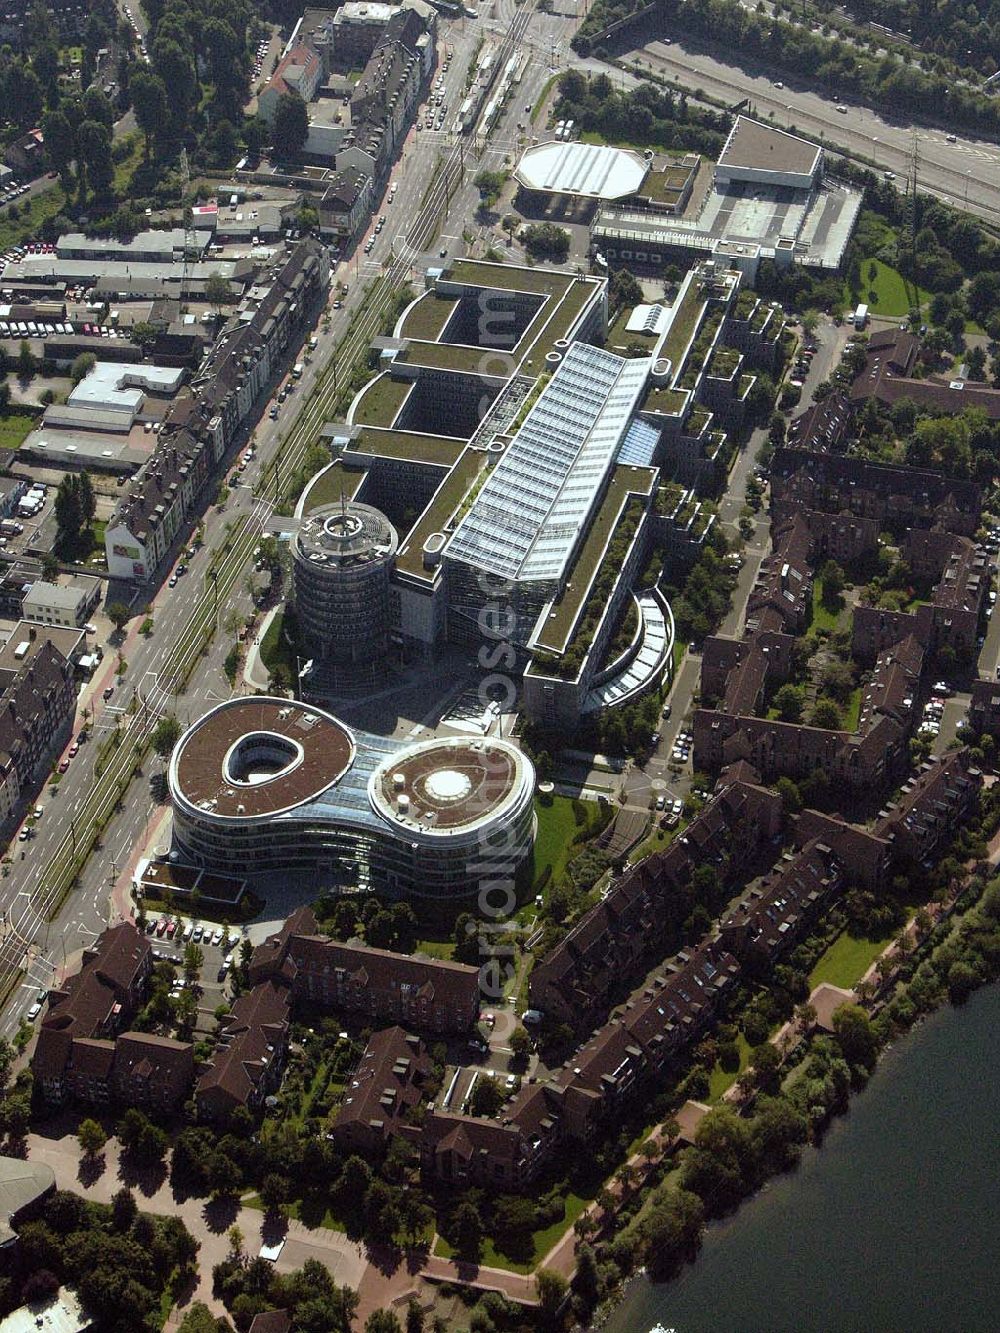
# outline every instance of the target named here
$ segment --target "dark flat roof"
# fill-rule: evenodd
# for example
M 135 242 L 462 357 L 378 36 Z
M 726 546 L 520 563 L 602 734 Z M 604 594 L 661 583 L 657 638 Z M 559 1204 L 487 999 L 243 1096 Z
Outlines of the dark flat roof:
M 209 713 L 181 739 L 176 759 L 176 782 L 187 801 L 217 816 L 253 818 L 276 813 L 319 795 L 341 777 L 354 758 L 354 743 L 350 733 L 332 717 L 295 701 L 266 698 L 246 698 L 221 706 Z M 268 779 L 255 782 L 233 782 L 225 773 L 227 755 L 237 742 L 258 732 L 287 739 L 302 750 L 299 764 Z

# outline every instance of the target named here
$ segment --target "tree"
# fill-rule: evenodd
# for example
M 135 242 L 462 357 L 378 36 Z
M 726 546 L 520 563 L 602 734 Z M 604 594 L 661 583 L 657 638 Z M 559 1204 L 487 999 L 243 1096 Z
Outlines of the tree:
M 207 276 L 205 291 L 206 300 L 216 308 L 217 313 L 220 312 L 222 306 L 226 304 L 232 299 L 232 295 L 229 282 L 217 271 L 212 270 Z
M 504 1095 L 497 1082 L 494 1078 L 484 1076 L 477 1079 L 470 1101 L 470 1110 L 473 1115 L 485 1117 L 492 1117 L 498 1112 L 504 1101 Z
M 96 196 L 104 196 L 110 193 L 113 181 L 112 139 L 110 127 L 94 119 L 85 119 L 77 130 L 77 157 L 82 185 L 85 181 Z
M 657 1281 L 672 1277 L 681 1262 L 696 1249 L 700 1242 L 704 1227 L 705 1214 L 701 1199 L 687 1188 L 676 1188 L 658 1200 L 640 1225 L 640 1234 L 644 1242 L 646 1262 L 651 1276 Z
M 106 610 L 108 617 L 115 626 L 116 630 L 120 632 L 129 619 L 131 614 L 128 606 L 120 602 L 112 602 L 107 605 Z
M 76 474 L 68 473 L 63 476 L 56 494 L 54 506 L 58 532 L 57 541 L 64 553 L 73 554 L 78 546 L 85 521 L 79 478 Z
M 94 368 L 96 364 L 96 356 L 91 352 L 83 352 L 76 357 L 71 367 L 71 378 L 74 386 L 78 385 Z
M 817 700 L 813 708 L 810 720 L 812 726 L 836 731 L 842 727 L 843 720 L 840 709 L 834 700 L 821 696 Z
M 397 1316 L 391 1311 L 382 1310 L 371 1312 L 364 1326 L 364 1333 L 403 1333 L 402 1327 Z
M 155 752 L 161 760 L 166 761 L 172 753 L 182 734 L 182 725 L 176 717 L 170 715 L 162 718 L 158 723 L 152 735 L 152 744 Z
M 276 106 L 272 128 L 272 144 L 275 156 L 279 161 L 297 158 L 301 153 L 309 133 L 308 111 L 305 102 L 297 92 L 291 91 L 281 95 Z
M 88 527 L 92 523 L 96 513 L 96 499 L 90 474 L 86 469 L 78 475 L 78 497 L 84 525 Z
M 530 1036 L 524 1027 L 518 1026 L 512 1032 L 509 1039 L 510 1048 L 515 1059 L 522 1060 L 526 1058 L 530 1052 L 532 1044 Z
M 18 376 L 23 380 L 30 380 L 34 375 L 36 368 L 35 358 L 27 340 L 22 340 L 20 344 L 17 367 Z
M 475 1256 L 480 1252 L 483 1236 L 483 1226 L 478 1210 L 472 1202 L 466 1198 L 459 1203 L 452 1217 L 452 1227 L 458 1251 L 464 1256 Z
M 539 1268 L 536 1272 L 536 1289 L 542 1311 L 549 1315 L 555 1314 L 565 1297 L 568 1287 L 567 1280 L 559 1273 L 551 1269 Z
M 280 1212 L 287 1202 L 289 1195 L 289 1184 L 286 1178 L 276 1172 L 269 1172 L 264 1177 L 260 1187 L 260 1198 L 268 1212 Z
M 514 236 L 520 223 L 520 219 L 516 214 L 508 213 L 503 217 L 502 226 L 508 237 L 508 246 L 512 241 Z
M 205 1304 L 197 1301 L 187 1311 L 177 1333 L 229 1333 L 232 1327 L 228 1320 L 214 1316 Z
M 415 1296 L 411 1296 L 406 1309 L 406 1322 L 405 1333 L 423 1333 L 425 1325 L 425 1318 L 423 1310 Z
M 966 358 L 966 366 L 968 377 L 973 380 L 979 381 L 985 379 L 986 361 L 986 352 L 982 345 L 976 344 L 969 351 Z
M 820 567 L 819 576 L 823 589 L 823 602 L 834 609 L 839 605 L 839 599 L 844 590 L 846 580 L 843 568 L 835 560 L 829 559 Z
M 43 118 L 41 127 L 46 151 L 51 166 L 59 175 L 65 188 L 69 185 L 71 178 L 71 166 L 75 149 L 73 128 L 69 118 L 62 109 L 48 111 Z
M 127 1188 L 123 1188 L 114 1195 L 111 1203 L 112 1213 L 112 1222 L 114 1229 L 120 1233 L 127 1232 L 131 1227 L 138 1213 L 138 1208 L 135 1197 L 131 1190 Z
M 870 1070 L 874 1067 L 879 1046 L 868 1015 L 859 1005 L 844 1004 L 837 1008 L 831 1017 L 834 1033 L 848 1064 Z
M 773 703 L 782 721 L 797 723 L 801 721 L 804 702 L 804 692 L 802 688 L 791 684 L 785 684 L 779 688 L 774 697 Z
M 521 240 L 529 254 L 537 260 L 548 259 L 558 262 L 565 262 L 570 249 L 570 235 L 566 230 L 551 223 L 536 223 L 523 228 L 521 232 Z
M 191 982 L 195 981 L 198 977 L 204 964 L 204 953 L 200 946 L 191 941 L 185 946 L 183 967 L 186 978 Z
M 107 1141 L 107 1136 L 101 1125 L 95 1120 L 91 1118 L 86 1118 L 79 1124 L 77 1136 L 80 1147 L 86 1157 L 91 1158 L 96 1156 L 104 1147 Z
M 132 75 L 129 82 L 129 93 L 136 122 L 144 137 L 144 154 L 146 161 L 150 161 L 154 138 L 162 136 L 169 122 L 169 104 L 166 86 L 159 75 L 146 68 L 139 68 Z

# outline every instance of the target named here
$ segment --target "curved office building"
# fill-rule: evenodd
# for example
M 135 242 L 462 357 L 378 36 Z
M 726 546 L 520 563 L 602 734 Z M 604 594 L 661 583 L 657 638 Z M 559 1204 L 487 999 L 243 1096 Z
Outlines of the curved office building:
M 295 604 L 303 643 L 314 662 L 318 684 L 351 691 L 371 685 L 386 664 L 389 645 L 389 576 L 399 537 L 385 514 L 370 506 L 352 501 L 324 506 L 301 521 L 293 544 Z
M 476 893 L 482 880 L 510 880 L 531 849 L 534 836 L 534 767 L 518 749 L 503 739 L 460 737 L 402 742 L 352 731 L 331 715 L 301 702 L 268 697 L 236 698 L 211 710 L 186 732 L 175 748 L 168 771 L 174 815 L 173 847 L 182 859 L 200 867 L 237 876 L 309 865 L 338 879 L 400 898 L 460 899 Z

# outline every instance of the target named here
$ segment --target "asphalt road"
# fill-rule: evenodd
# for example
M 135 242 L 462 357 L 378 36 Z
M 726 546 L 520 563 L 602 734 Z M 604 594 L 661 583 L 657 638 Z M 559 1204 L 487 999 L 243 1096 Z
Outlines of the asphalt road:
M 701 89 L 705 94 L 732 104 L 750 97 L 752 114 L 786 128 L 799 130 L 877 162 L 882 169 L 894 172 L 902 185 L 911 166 L 914 139 L 918 147 L 918 186 L 992 222 L 1000 219 L 1000 145 L 959 135 L 955 144 L 946 142 L 947 130 L 912 125 L 885 116 L 843 98 L 835 87 L 821 93 L 781 74 L 770 75 L 733 63 L 679 35 L 669 45 L 660 39 L 626 53 L 625 58 L 690 90 Z M 784 80 L 784 87 L 776 89 L 774 79 Z M 846 105 L 846 113 L 837 112 L 838 105 Z
M 334 281 L 350 286 L 347 294 L 335 286 L 331 289 L 328 327 L 318 320 L 315 330 L 318 344 L 296 389 L 272 421 L 264 401 L 261 420 L 252 434 L 257 456 L 239 479 L 223 512 L 212 505 L 204 516 L 204 545 L 187 563 L 188 571 L 171 589 L 165 582 L 151 594 L 139 595 L 123 649 L 128 667 L 109 702 L 102 700 L 103 690 L 115 681 L 116 651 L 108 647 L 101 668 L 78 703 L 93 709 L 93 735 L 72 761 L 53 798 L 46 787 L 40 799 L 46 810 L 31 841 L 11 844 L 13 860 L 0 884 L 0 907 L 6 914 L 0 938 L 26 950 L 26 976 L 0 1020 L 0 1035 L 11 1035 L 40 987 L 46 987 L 67 958 L 92 941 L 112 916 L 111 888 L 158 815 L 149 781 L 161 771 L 160 761 L 150 756 L 124 794 L 117 812 L 55 921 L 46 924 L 30 909 L 30 896 L 42 871 L 66 835 L 67 823 L 82 807 L 95 781 L 94 766 L 100 742 L 117 726 L 128 726 L 132 694 L 154 698 L 160 711 L 173 713 L 186 725 L 232 693 L 221 667 L 232 641 L 221 628 L 233 607 L 245 615 L 250 611 L 250 596 L 242 579 L 218 612 L 219 631 L 180 695 L 158 673 L 169 646 L 178 641 L 195 608 L 204 599 L 208 568 L 229 524 L 261 523 L 271 508 L 252 494 L 291 432 L 316 383 L 324 378 L 335 348 L 366 301 L 368 280 L 382 272 L 398 249 L 405 252 L 408 232 L 433 176 L 436 163 L 455 151 L 451 134 L 411 130 L 393 177 L 398 183 L 394 204 L 377 207 L 387 218 L 370 258 L 362 250 L 338 266 Z M 445 79 L 450 113 L 460 104 L 468 65 L 483 25 L 467 20 L 439 27 L 439 50 L 451 42 L 456 53 Z M 479 191 L 470 183 L 479 165 L 470 150 L 465 182 L 454 195 L 441 237 L 451 253 L 464 253 L 463 228 L 475 210 Z M 533 101 L 550 76 L 550 67 L 533 54 L 517 97 L 512 100 L 495 133 L 508 143 L 515 135 L 520 100 Z M 433 251 L 411 249 L 412 277 L 417 280 Z M 569 35 L 573 21 L 541 15 L 546 30 Z M 136 633 L 147 600 L 155 625 L 148 640 Z M 497 28 L 517 10 L 512 0 L 498 5 Z M 193 522 L 176 541 L 174 561 L 189 541 Z M 230 470 L 247 443 L 242 437 L 229 451 Z M 290 354 L 285 372 L 301 354 Z M 271 397 L 284 376 L 275 376 Z M 78 711 L 74 735 L 83 720 Z

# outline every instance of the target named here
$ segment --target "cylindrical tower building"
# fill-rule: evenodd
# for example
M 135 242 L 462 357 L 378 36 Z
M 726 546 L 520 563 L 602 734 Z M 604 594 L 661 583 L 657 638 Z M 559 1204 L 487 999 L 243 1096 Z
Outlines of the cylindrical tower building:
M 301 522 L 294 544 L 294 590 L 298 622 L 305 651 L 313 657 L 317 683 L 342 691 L 368 688 L 384 670 L 389 648 L 389 574 L 398 543 L 397 533 L 387 517 L 371 506 L 351 501 L 320 507 Z

